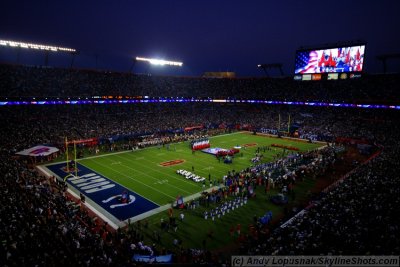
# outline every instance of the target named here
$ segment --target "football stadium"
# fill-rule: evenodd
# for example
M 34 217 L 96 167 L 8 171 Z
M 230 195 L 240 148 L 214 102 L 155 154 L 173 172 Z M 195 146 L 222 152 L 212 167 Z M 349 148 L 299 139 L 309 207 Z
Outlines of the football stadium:
M 144 14 L 151 9 L 147 4 L 130 3 L 123 6 L 82 4 L 77 14 L 91 19 L 70 21 L 74 28 L 73 34 L 68 30 L 67 23 L 58 21 L 54 16 L 64 17 L 56 6 L 40 4 L 44 12 L 42 18 L 30 13 L 32 33 L 25 32 L 20 24 L 11 23 L 13 11 L 18 19 L 17 7 L 10 3 L 10 13 L 0 20 L 5 27 L 0 34 L 1 206 L 0 229 L 2 266 L 194 266 L 398 266 L 400 250 L 399 214 L 400 210 L 399 149 L 400 104 L 398 52 L 374 37 L 384 33 L 371 33 L 362 40 L 339 41 L 344 35 L 331 35 L 335 43 L 327 43 L 326 35 L 311 34 L 316 43 L 310 45 L 295 32 L 287 32 L 298 46 L 285 45 L 283 39 L 269 44 L 260 39 L 260 48 L 279 46 L 275 53 L 266 54 L 240 39 L 240 34 L 249 39 L 249 26 L 256 36 L 262 33 L 253 23 L 267 23 L 262 19 L 254 19 L 260 8 L 273 8 L 288 17 L 287 8 L 269 3 L 216 5 L 234 13 L 217 15 L 193 3 L 174 7 L 159 3 L 151 8 L 160 16 L 150 23 Z M 209 47 L 193 36 L 203 35 L 222 44 L 225 38 L 243 48 L 236 60 L 231 61 L 231 48 Z M 393 2 L 382 1 L 382 20 L 395 20 Z M 108 43 L 102 34 L 114 35 L 117 27 L 122 32 L 129 29 L 136 33 L 135 40 L 122 35 Z M 147 29 L 163 37 L 179 29 L 186 32 L 162 42 L 146 33 Z M 137 17 L 123 26 L 117 14 L 126 14 L 138 9 Z M 111 28 L 88 30 L 94 21 L 101 25 L 110 21 Z M 209 14 L 211 23 L 196 27 L 204 12 Z M 154 56 L 164 43 L 171 55 Z M 64 37 L 53 31 L 56 24 L 66 28 Z M 400 42 L 398 36 L 390 34 L 389 38 L 397 49 Z M 183 11 L 184 26 L 172 14 Z M 220 32 L 224 18 L 234 25 Z M 132 43 L 137 54 L 118 43 Z M 99 15 L 106 9 L 113 13 L 108 19 Z M 178 41 L 199 51 L 181 49 Z M 364 7 L 367 13 L 374 9 L 375 3 Z M 92 7 L 99 13 L 89 14 L 85 10 Z M 250 14 L 236 17 L 231 15 L 246 11 Z M 171 20 L 162 20 L 171 9 Z M 277 257 L 275 263 L 260 261 Z M 348 33 L 358 38 L 357 33 L 348 28 Z M 224 69 L 224 60 L 234 67 Z M 100 35 L 104 43 L 94 42 Z M 41 24 L 43 32 L 33 28 Z M 286 64 L 292 64 L 288 74 Z

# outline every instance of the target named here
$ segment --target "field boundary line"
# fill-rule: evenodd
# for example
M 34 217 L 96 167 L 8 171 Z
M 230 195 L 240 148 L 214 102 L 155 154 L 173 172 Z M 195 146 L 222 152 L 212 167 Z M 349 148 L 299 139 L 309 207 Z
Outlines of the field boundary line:
M 173 208 L 171 206 L 171 204 L 166 204 L 164 205 L 154 209 L 138 215 L 134 217 L 130 218 L 131 222 L 135 222 L 139 220 L 141 220 L 169 209 L 169 208 Z M 187 202 L 197 198 L 200 197 L 203 192 L 207 192 L 209 193 L 214 190 L 218 190 L 219 188 L 219 186 L 214 186 L 207 189 L 189 196 L 185 197 L 184 198 L 184 203 L 188 203 Z
M 282 139 L 298 141 L 298 142 L 302 142 L 309 143 L 309 140 L 300 138 L 290 137 L 282 136 L 279 138 L 278 135 L 269 134 L 263 133 L 256 133 L 256 137 L 258 135 L 263 136 L 267 136 L 269 137 Z M 327 143 L 323 141 L 314 141 L 310 143 L 323 145 Z M 252 133 L 250 132 L 244 132 L 250 134 L 252 135 Z
M 91 156 L 78 159 L 76 160 L 79 161 L 87 159 L 91 159 L 96 158 L 109 156 L 113 155 L 139 151 L 146 149 L 156 148 L 158 146 L 147 146 L 149 147 L 142 148 L 135 150 L 127 150 L 123 151 L 115 152 L 99 155 Z M 240 131 L 240 132 L 231 133 L 214 136 L 210 137 L 210 139 L 216 138 L 229 135 L 233 135 L 242 133 L 246 133 L 244 131 Z M 55 162 L 57 163 L 52 163 L 44 165 L 45 166 L 49 165 L 48 166 L 59 163 L 60 162 Z M 173 143 L 171 144 L 175 144 L 187 142 L 188 141 L 182 141 L 184 142 L 179 142 Z

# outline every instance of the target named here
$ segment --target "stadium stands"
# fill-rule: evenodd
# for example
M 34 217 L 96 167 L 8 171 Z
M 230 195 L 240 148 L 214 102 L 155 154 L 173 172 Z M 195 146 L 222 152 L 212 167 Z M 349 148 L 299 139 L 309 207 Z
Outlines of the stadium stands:
M 250 236 L 243 244 L 241 253 L 256 255 L 260 254 L 273 255 L 329 255 L 397 255 L 400 251 L 400 241 L 395 237 L 399 235 L 398 221 L 396 215 L 399 211 L 399 182 L 398 177 L 399 165 L 398 160 L 399 146 L 397 134 L 397 127 L 393 128 L 392 123 L 383 123 L 377 133 L 384 139 L 380 139 L 386 147 L 381 154 L 364 165 L 360 166 L 340 183 L 329 190 L 322 192 L 302 216 L 297 217 L 286 226 L 275 230 L 271 234 L 267 234 L 269 230 L 268 227 L 260 227 L 257 233 L 261 236 L 256 240 Z
M 397 85 L 400 79 L 400 74 L 374 75 L 365 75 L 360 79 L 330 81 L 307 82 L 295 81 L 291 78 L 246 78 L 224 79 L 189 77 L 177 77 L 138 75 L 133 74 L 87 70 L 65 69 L 45 67 L 21 66 L 1 64 L 0 69 L 0 97 L 75 97 L 110 96 L 139 96 L 162 97 L 192 97 L 224 99 L 257 99 L 289 101 L 315 101 L 337 103 L 360 103 L 391 104 L 400 102 L 400 95 L 397 89 Z

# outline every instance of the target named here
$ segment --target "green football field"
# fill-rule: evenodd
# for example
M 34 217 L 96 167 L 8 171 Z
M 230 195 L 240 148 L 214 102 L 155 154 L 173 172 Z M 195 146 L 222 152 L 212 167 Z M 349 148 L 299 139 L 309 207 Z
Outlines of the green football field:
M 183 176 L 176 174 L 176 170 L 181 169 L 191 171 L 194 169 L 195 174 L 206 178 L 207 188 L 209 185 L 208 180 L 209 174 L 212 180 L 217 179 L 222 181 L 222 177 L 232 170 L 238 171 L 251 166 L 251 158 L 254 157 L 257 147 L 269 146 L 273 143 L 296 147 L 303 151 L 313 150 L 321 145 L 309 143 L 238 132 L 232 134 L 216 136 L 210 138 L 211 147 L 216 147 L 230 149 L 237 145 L 242 147 L 239 154 L 236 154 L 232 164 L 224 164 L 221 159 L 220 163 L 215 156 L 198 151 L 193 154 L 189 146 L 189 142 L 178 143 L 163 147 L 150 147 L 143 149 L 121 153 L 117 153 L 82 159 L 79 162 L 89 168 L 130 189 L 140 195 L 160 205 L 170 204 L 179 195 L 186 197 L 202 191 L 203 183 L 197 183 L 191 180 L 187 180 Z M 279 148 L 274 148 L 264 153 L 263 162 L 271 161 L 277 153 L 282 153 L 283 149 Z M 169 166 L 161 166 L 163 162 L 173 161 L 176 160 L 183 160 L 181 164 Z M 245 144 L 252 145 L 244 149 Z

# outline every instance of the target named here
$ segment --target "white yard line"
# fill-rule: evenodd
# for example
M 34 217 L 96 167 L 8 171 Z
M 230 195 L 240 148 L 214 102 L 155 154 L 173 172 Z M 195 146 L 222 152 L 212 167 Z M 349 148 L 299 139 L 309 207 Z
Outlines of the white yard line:
M 173 178 L 173 179 L 178 181 L 179 182 L 184 182 L 191 185 L 192 186 L 194 186 L 199 187 L 193 182 L 188 181 L 185 179 L 180 179 L 177 177 L 167 173 L 160 171 L 156 170 L 155 168 L 151 168 L 144 165 L 141 166 L 144 167 L 153 171 L 155 171 L 165 176 L 166 175 L 169 177 Z M 122 165 L 134 171 L 137 171 L 142 173 L 144 172 L 139 171 L 136 169 L 134 169 L 125 165 Z M 126 159 L 119 156 L 121 159 L 126 160 L 130 162 L 134 162 L 134 161 L 127 158 Z M 147 160 L 145 160 L 155 164 L 157 163 Z M 152 178 L 158 181 L 160 179 L 158 179 L 151 177 Z M 188 193 L 190 193 L 189 191 L 183 190 L 184 191 Z M 147 174 L 144 175 L 148 176 Z
M 126 177 L 131 180 L 139 183 L 149 188 L 173 199 L 175 199 L 175 197 L 167 194 L 146 184 L 138 180 L 134 179 L 131 177 L 121 172 L 109 167 L 105 165 L 102 165 L 96 162 L 97 161 L 92 161 L 96 164 L 109 169 L 114 172 L 118 173 L 125 177 Z M 98 171 L 94 171 L 104 176 L 104 177 L 108 177 L 107 176 Z M 124 186 L 125 188 L 127 187 L 125 186 Z

